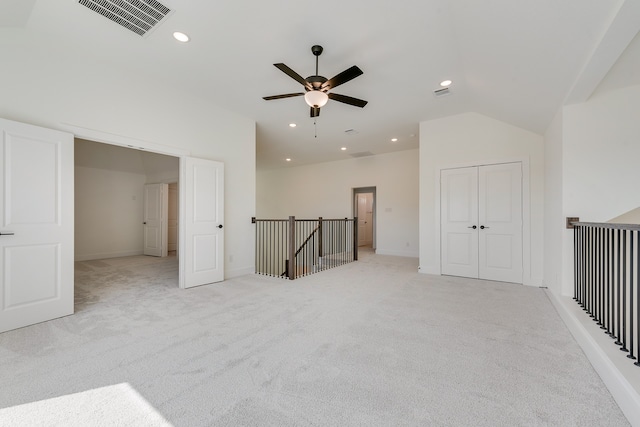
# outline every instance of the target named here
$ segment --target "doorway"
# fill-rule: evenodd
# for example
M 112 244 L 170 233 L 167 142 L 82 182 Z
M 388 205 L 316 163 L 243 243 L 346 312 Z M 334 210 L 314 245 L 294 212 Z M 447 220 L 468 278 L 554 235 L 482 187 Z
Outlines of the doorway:
M 367 248 L 375 249 L 375 244 L 376 238 L 375 234 L 376 214 L 376 187 L 362 187 L 353 189 L 353 216 L 358 218 L 358 247 Z
M 523 228 L 522 163 L 508 163 L 476 166 L 441 170 L 441 189 L 441 274 L 508 282 L 523 283 Z
M 112 260 L 143 255 L 168 256 L 168 230 L 173 232 L 174 252 L 170 254 L 173 259 L 167 261 L 176 264 L 175 279 L 167 279 L 177 288 L 179 284 L 177 270 L 179 260 L 177 256 L 177 194 L 180 161 L 177 157 L 76 138 L 74 142 L 75 160 L 75 261 Z M 164 191 L 164 197 L 150 197 L 150 188 Z M 150 233 L 149 226 L 166 230 L 158 233 Z M 149 208 L 152 204 L 157 208 L 151 216 Z M 131 260 L 131 265 L 145 265 Z

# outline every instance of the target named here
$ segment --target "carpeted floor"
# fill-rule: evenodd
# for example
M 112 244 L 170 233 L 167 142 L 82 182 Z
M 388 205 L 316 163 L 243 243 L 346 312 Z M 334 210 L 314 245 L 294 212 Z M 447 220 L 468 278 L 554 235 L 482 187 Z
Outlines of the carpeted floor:
M 87 425 L 87 419 L 94 425 L 251 426 L 624 426 L 628 423 L 541 289 L 510 284 L 417 274 L 416 259 L 364 254 L 358 262 L 294 281 L 251 275 L 188 290 L 178 290 L 176 258 L 133 257 L 76 263 L 76 315 L 0 334 L 0 417 L 0 425 Z

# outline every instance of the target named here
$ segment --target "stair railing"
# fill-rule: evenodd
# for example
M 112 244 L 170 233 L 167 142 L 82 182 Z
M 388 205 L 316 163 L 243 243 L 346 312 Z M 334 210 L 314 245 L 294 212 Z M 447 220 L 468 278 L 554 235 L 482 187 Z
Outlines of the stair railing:
M 574 234 L 574 299 L 603 331 L 614 340 L 614 344 L 620 346 L 620 350 L 626 353 L 628 358 L 635 361 L 635 366 L 640 366 L 638 355 L 640 351 L 640 293 L 638 288 L 640 260 L 640 225 L 581 222 L 573 222 Z
M 331 219 L 300 219 L 290 216 L 288 220 L 282 219 L 260 219 L 252 218 L 252 223 L 256 224 L 256 234 L 255 273 L 278 277 L 283 277 L 291 280 L 351 262 L 358 260 L 357 231 L 357 218 Z

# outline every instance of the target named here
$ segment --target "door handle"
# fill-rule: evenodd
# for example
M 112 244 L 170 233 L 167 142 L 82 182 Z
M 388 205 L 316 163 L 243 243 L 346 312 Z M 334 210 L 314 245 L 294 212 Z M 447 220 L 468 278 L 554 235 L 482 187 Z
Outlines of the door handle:
M 222 223 L 221 225 L 220 223 L 217 227 L 220 229 L 224 228 L 223 227 Z
M 478 226 L 475 225 L 467 227 L 468 228 L 476 229 L 477 227 Z
M 0 232 L 0 236 L 7 235 L 14 235 L 14 232 L 6 231 L 8 232 Z
M 144 225 L 148 224 L 146 223 L 148 222 L 143 222 Z
M 483 224 L 482 226 L 481 224 L 480 229 L 486 229 L 484 228 L 488 229 L 491 228 L 487 226 L 486 228 Z

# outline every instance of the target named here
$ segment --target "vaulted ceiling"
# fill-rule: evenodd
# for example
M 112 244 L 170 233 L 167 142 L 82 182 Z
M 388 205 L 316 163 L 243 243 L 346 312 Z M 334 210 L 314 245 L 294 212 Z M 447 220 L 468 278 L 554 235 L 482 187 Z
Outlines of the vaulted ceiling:
M 0 33 L 4 45 L 19 37 L 33 37 L 44 51 L 51 49 L 105 64 L 105 69 L 119 69 L 123 73 L 151 73 L 173 86 L 198 94 L 228 109 L 255 120 L 257 131 L 257 163 L 260 168 L 286 167 L 419 147 L 419 122 L 453 114 L 474 111 L 541 134 L 563 103 L 589 96 L 640 27 L 634 0 L 547 0 L 529 1 L 497 0 L 408 0 L 371 2 L 362 0 L 312 2 L 307 0 L 255 1 L 220 0 L 160 1 L 174 11 L 144 38 L 87 9 L 75 0 L 4 0 L 0 8 Z M 272 65 L 283 62 L 304 77 L 315 73 L 315 60 L 310 49 L 315 43 L 325 47 L 319 61 L 319 74 L 329 78 L 355 64 L 365 73 L 339 87 L 336 92 L 370 101 L 363 109 L 330 100 L 316 120 L 309 117 L 309 108 L 301 97 L 264 101 L 263 96 L 300 91 L 301 86 Z M 445 78 L 453 81 L 449 95 L 437 98 L 433 92 Z M 174 30 L 187 33 L 192 40 L 181 45 L 171 37 Z

